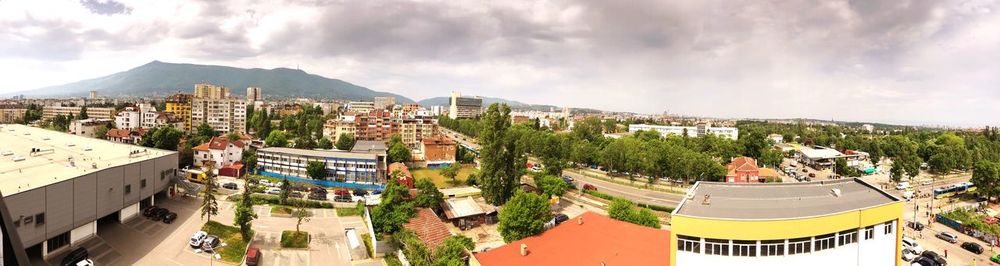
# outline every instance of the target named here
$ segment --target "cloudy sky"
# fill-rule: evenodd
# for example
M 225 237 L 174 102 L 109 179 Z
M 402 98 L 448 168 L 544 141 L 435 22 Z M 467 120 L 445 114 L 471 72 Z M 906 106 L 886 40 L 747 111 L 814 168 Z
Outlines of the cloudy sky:
M 0 0 L 0 94 L 101 76 L 139 66 L 153 60 L 259 68 L 290 67 L 417 99 L 447 95 L 451 90 L 528 102 L 626 111 L 724 117 L 807 118 L 969 126 L 996 125 L 1000 122 L 1000 1 L 975 0 L 747 1 L 732 0 L 676 1 L 392 1 L 251 1 L 229 0 L 183 1 L 84 1 Z

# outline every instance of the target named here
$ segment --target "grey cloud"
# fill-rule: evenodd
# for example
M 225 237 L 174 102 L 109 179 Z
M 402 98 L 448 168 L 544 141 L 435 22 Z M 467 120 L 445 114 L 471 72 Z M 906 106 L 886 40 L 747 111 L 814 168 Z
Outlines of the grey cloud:
M 132 8 L 127 6 L 122 3 L 112 0 L 80 0 L 80 4 L 87 8 L 92 12 L 96 14 L 105 15 L 125 14 L 129 14 L 132 12 Z

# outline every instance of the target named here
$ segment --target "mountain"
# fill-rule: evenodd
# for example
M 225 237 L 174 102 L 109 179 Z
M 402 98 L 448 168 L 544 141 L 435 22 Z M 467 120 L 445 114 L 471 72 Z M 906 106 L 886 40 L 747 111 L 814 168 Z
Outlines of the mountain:
M 393 96 L 401 103 L 413 103 L 412 99 L 394 94 L 376 91 L 340 80 L 307 73 L 301 70 L 284 68 L 266 69 L 247 69 L 223 66 L 167 63 L 158 61 L 153 61 L 136 68 L 102 77 L 15 93 L 33 97 L 87 96 L 89 91 L 96 90 L 99 95 L 112 97 L 125 96 L 142 96 L 163 97 L 180 91 L 189 93 L 193 92 L 194 84 L 204 82 L 230 87 L 233 95 L 245 95 L 245 87 L 260 87 L 266 98 L 322 98 L 371 101 L 374 96 Z
M 483 97 L 483 106 L 486 107 L 494 103 L 507 103 L 512 109 L 542 111 L 551 111 L 549 110 L 561 111 L 562 107 L 550 105 L 534 104 L 530 104 L 517 101 L 500 98 L 487 97 Z M 419 105 L 427 107 L 430 106 L 450 106 L 450 97 L 434 97 L 432 98 L 424 99 L 417 102 Z M 601 110 L 586 108 L 572 108 L 574 113 L 601 113 Z

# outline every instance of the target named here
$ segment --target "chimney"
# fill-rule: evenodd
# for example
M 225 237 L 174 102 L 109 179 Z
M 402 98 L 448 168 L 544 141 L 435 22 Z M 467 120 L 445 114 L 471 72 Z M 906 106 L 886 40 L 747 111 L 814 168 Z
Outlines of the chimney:
M 523 256 L 527 256 L 528 252 L 527 245 L 522 243 L 520 246 L 520 254 Z
M 710 195 L 705 194 L 704 199 L 702 203 L 704 205 L 710 205 L 711 201 L 710 203 Z
M 578 225 L 582 225 L 583 223 L 583 217 L 581 216 L 579 217 L 578 218 Z

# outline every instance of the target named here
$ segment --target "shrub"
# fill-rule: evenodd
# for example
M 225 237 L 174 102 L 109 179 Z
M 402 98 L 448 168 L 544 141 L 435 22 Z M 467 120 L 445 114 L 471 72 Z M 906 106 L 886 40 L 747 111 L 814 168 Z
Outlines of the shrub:
M 330 209 L 334 208 L 333 204 L 329 202 L 291 198 L 289 198 L 287 204 L 293 206 L 297 206 L 300 204 L 307 208 L 321 208 Z M 281 205 L 280 198 L 274 195 L 252 194 L 251 197 L 251 202 L 255 205 Z M 243 195 L 234 195 L 228 197 L 227 200 L 232 201 L 240 201 Z
M 302 231 L 298 232 L 289 230 L 286 230 L 282 232 L 280 243 L 282 248 L 308 248 L 310 239 L 309 233 Z

